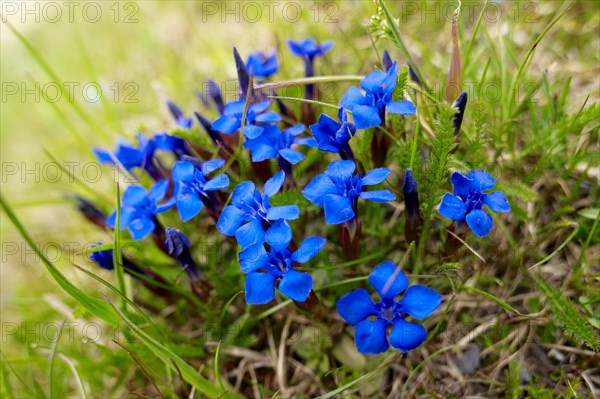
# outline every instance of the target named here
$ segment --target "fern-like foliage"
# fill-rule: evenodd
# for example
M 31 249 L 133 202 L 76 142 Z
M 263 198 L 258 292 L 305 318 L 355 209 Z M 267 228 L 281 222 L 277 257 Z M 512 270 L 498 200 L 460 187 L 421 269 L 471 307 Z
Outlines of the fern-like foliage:
M 563 296 L 561 290 L 549 284 L 541 276 L 531 273 L 532 277 L 541 291 L 547 299 L 552 310 L 553 315 L 557 321 L 563 328 L 565 332 L 590 348 L 597 351 L 600 350 L 600 341 L 597 334 L 594 329 L 576 307 L 571 300 Z

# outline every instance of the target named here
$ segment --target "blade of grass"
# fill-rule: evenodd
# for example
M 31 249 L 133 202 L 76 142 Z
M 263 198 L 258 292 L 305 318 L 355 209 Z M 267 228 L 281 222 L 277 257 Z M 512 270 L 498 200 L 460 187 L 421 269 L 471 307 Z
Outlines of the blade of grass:
M 120 186 L 117 182 L 116 187 L 116 218 L 114 232 L 113 261 L 114 269 L 116 277 L 118 288 L 122 295 L 127 298 L 127 287 L 125 281 L 124 269 L 123 265 L 121 247 L 121 227 L 120 220 L 121 216 L 120 193 Z M 127 307 L 127 302 L 121 299 L 121 305 L 123 310 L 125 311 Z

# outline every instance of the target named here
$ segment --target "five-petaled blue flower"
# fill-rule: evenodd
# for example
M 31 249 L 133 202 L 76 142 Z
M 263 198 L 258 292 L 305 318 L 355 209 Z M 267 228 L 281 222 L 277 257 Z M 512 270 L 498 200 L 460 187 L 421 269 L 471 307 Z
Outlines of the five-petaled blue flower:
M 152 177 L 156 179 L 160 177 L 160 172 L 153 163 L 153 159 L 156 148 L 154 140 L 146 138 L 141 132 L 137 135 L 138 143 L 138 147 L 124 140 L 119 139 L 117 147 L 112 151 L 96 148 L 92 148 L 99 162 L 105 164 L 120 164 L 128 171 L 138 167 L 146 170 Z
M 273 224 L 272 228 L 266 233 L 266 242 L 271 246 L 268 254 L 262 243 L 249 246 L 238 255 L 242 271 L 246 274 L 245 284 L 246 302 L 250 304 L 264 304 L 270 302 L 275 296 L 275 281 L 281 279 L 278 288 L 280 292 L 297 302 L 305 302 L 313 286 L 313 280 L 310 274 L 294 270 L 291 263 L 305 263 L 318 254 L 326 243 L 326 239 L 319 237 L 310 237 L 305 239 L 297 250 L 293 252 L 287 248 L 292 238 L 292 232 L 283 220 Z
M 166 194 L 169 185 L 169 181 L 165 179 L 158 182 L 148 191 L 143 187 L 136 185 L 129 186 L 125 191 L 121 202 L 120 221 L 120 229 L 128 229 L 135 241 L 146 237 L 153 232 L 158 222 L 155 216 L 172 208 L 175 203 L 174 199 L 172 198 L 159 205 L 158 202 L 162 200 Z M 116 211 L 113 211 L 106 222 L 109 227 L 114 228 L 116 223 Z
M 178 211 L 180 216 L 183 221 L 188 221 L 197 215 L 205 204 L 211 211 L 216 211 L 218 206 L 218 201 L 211 192 L 229 187 L 229 179 L 226 174 L 222 174 L 211 179 L 206 178 L 208 174 L 220 168 L 225 164 L 224 160 L 219 159 L 202 162 L 194 158 L 188 157 L 184 157 L 182 161 L 176 162 L 172 170 L 172 174 L 174 182 L 174 195 Z
M 348 143 L 351 138 L 356 133 L 356 128 L 354 124 L 348 121 L 348 116 L 344 109 L 340 108 L 338 112 L 338 117 L 340 122 L 335 121 L 334 119 L 325 114 L 321 114 L 317 123 L 310 126 L 311 131 L 314 135 L 316 147 L 320 150 L 339 154 L 343 159 L 354 160 L 354 157 Z
M 277 57 L 275 52 L 268 56 L 261 52 L 253 52 L 248 58 L 246 62 L 246 68 L 248 72 L 252 71 L 254 77 L 267 78 L 274 74 L 278 71 L 278 62 Z
M 296 56 L 302 58 L 306 58 L 311 61 L 313 60 L 315 56 L 322 56 L 331 49 L 334 45 L 333 41 L 325 41 L 319 44 L 314 38 L 308 38 L 302 41 L 289 40 L 287 41 L 290 51 Z
M 339 313 L 350 325 L 355 326 L 355 343 L 359 352 L 367 354 L 377 354 L 387 351 L 389 347 L 387 333 L 388 326 L 392 326 L 391 332 L 389 336 L 389 344 L 403 352 L 416 348 L 424 341 L 427 335 L 427 330 L 420 324 L 404 320 L 404 313 L 416 319 L 421 320 L 431 315 L 440 304 L 442 299 L 439 293 L 432 289 L 422 285 L 412 285 L 407 290 L 408 280 L 405 274 L 390 261 L 386 261 L 377 266 L 369 276 L 369 283 L 380 295 L 381 301 L 377 303 L 373 302 L 367 290 L 361 288 L 351 292 L 339 299 L 336 305 Z M 406 290 L 402 298 L 399 302 L 394 298 Z
M 280 115 L 273 111 L 266 111 L 270 105 L 270 101 L 262 101 L 250 105 L 247 110 L 244 129 L 244 136 L 249 139 L 255 139 L 263 133 L 264 127 L 255 124 L 256 122 L 265 123 L 273 123 L 281 120 Z M 231 102 L 226 104 L 222 115 L 214 121 L 212 125 L 213 129 L 225 134 L 232 134 L 238 130 L 241 126 L 245 100 Z
M 285 222 L 282 227 L 273 223 L 280 220 L 284 221 L 297 219 L 299 215 L 299 208 L 295 205 L 287 205 L 271 207 L 269 199 L 279 191 L 285 179 L 285 174 L 282 170 L 268 179 L 263 188 L 264 195 L 262 195 L 250 180 L 237 185 L 232 195 L 231 205 L 225 206 L 217 222 L 217 228 L 220 233 L 230 236 L 235 236 L 243 250 L 251 245 L 264 242 L 266 236 L 270 234 L 272 229 L 288 229 L 291 236 L 291 229 Z
M 252 157 L 252 162 L 259 162 L 268 159 L 272 159 L 279 156 L 291 164 L 295 164 L 299 162 L 304 158 L 303 154 L 296 150 L 290 147 L 294 144 L 307 144 L 305 139 L 296 137 L 304 131 L 305 127 L 303 124 L 290 127 L 280 132 L 279 126 L 273 125 L 262 126 L 264 127 L 263 133 L 255 139 L 249 139 L 244 142 L 244 147 L 250 150 Z
M 385 112 L 403 115 L 413 115 L 416 111 L 414 104 L 410 101 L 392 101 L 392 96 L 396 86 L 398 69 L 397 62 L 394 62 L 392 66 L 387 73 L 379 70 L 374 71 L 365 76 L 361 81 L 360 86 L 365 92 L 363 95 L 357 87 L 352 87 L 346 92 L 341 101 L 341 107 L 346 108 L 352 111 L 354 122 L 357 128 L 361 129 L 375 127 L 382 124 L 385 120 Z
M 386 179 L 390 172 L 388 168 L 377 168 L 366 173 L 364 177 L 354 173 L 356 164 L 350 160 L 337 160 L 330 164 L 323 174 L 316 176 L 302 191 L 304 196 L 315 205 L 324 206 L 325 219 L 328 224 L 339 224 L 354 218 L 357 212 L 358 198 L 379 202 L 388 202 L 395 200 L 395 195 L 388 190 L 363 191 L 363 186 L 374 185 L 380 183 Z
M 494 178 L 488 173 L 482 170 L 474 170 L 465 175 L 458 172 L 454 172 L 451 177 L 451 182 L 454 187 L 454 195 L 446 193 L 442 200 L 439 209 L 439 213 L 443 216 L 458 222 L 465 222 L 479 238 L 483 237 L 490 233 L 493 224 L 493 220 L 486 212 L 482 210 L 482 205 L 487 205 L 492 211 L 499 212 L 510 212 L 511 208 L 506 196 L 501 192 L 484 193 L 483 191 L 488 190 L 494 187 L 496 182 Z

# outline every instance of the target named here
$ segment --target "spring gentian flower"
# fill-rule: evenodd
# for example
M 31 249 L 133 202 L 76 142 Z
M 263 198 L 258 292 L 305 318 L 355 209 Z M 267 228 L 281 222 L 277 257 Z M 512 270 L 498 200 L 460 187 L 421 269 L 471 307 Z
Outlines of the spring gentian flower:
M 92 148 L 99 162 L 105 164 L 121 164 L 126 171 L 131 171 L 135 168 L 141 168 L 148 172 L 153 179 L 158 180 L 162 178 L 160 171 L 154 164 L 154 156 L 156 148 L 154 140 L 146 138 L 141 132 L 137 135 L 138 143 L 138 147 L 126 141 L 119 139 L 118 145 L 112 152 L 110 151 L 98 148 Z
M 394 200 L 395 196 L 390 190 L 363 191 L 363 186 L 374 185 L 380 183 L 386 179 L 390 172 L 388 168 L 377 168 L 366 173 L 364 177 L 354 173 L 356 167 L 354 162 L 349 160 L 338 160 L 331 163 L 323 174 L 317 176 L 302 190 L 304 196 L 315 205 L 324 206 L 325 217 L 327 224 L 339 224 L 354 218 L 357 212 L 358 198 L 379 202 L 388 202 Z
M 174 183 L 174 195 L 176 204 L 180 217 L 184 222 L 189 220 L 196 216 L 201 210 L 204 204 L 212 212 L 217 212 L 219 207 L 219 202 L 212 192 L 229 187 L 229 178 L 225 173 L 210 179 L 206 176 L 226 164 L 224 160 L 219 159 L 203 162 L 203 163 L 194 158 L 188 157 L 184 157 L 182 161 L 176 162 L 172 170 L 172 174 Z
M 341 107 L 346 108 L 352 111 L 354 121 L 358 129 L 375 127 L 385 122 L 385 112 L 403 115 L 413 115 L 416 111 L 414 104 L 410 101 L 392 101 L 392 96 L 396 85 L 398 69 L 397 62 L 394 62 L 392 66 L 387 73 L 377 70 L 370 73 L 361 81 L 360 86 L 365 92 L 363 95 L 357 87 L 351 87 L 342 98 L 341 103 Z
M 281 120 L 279 114 L 273 111 L 266 111 L 270 105 L 270 101 L 262 101 L 250 105 L 247 110 L 244 131 L 244 136 L 249 139 L 254 139 L 262 134 L 264 127 L 256 125 L 257 122 L 264 123 L 273 123 Z M 227 103 L 225 106 L 223 114 L 213 122 L 212 127 L 215 130 L 225 134 L 232 134 L 241 127 L 243 113 L 245 102 L 244 100 Z
M 267 78 L 274 74 L 278 71 L 278 64 L 277 57 L 275 52 L 268 56 L 261 52 L 253 52 L 248 58 L 245 65 L 247 70 L 252 72 L 254 77 Z
M 325 41 L 319 44 L 312 38 L 308 38 L 303 41 L 288 40 L 288 46 L 292 54 L 304 60 L 305 68 L 305 77 L 312 77 L 315 75 L 314 66 L 314 58 L 318 56 L 322 56 L 334 46 L 333 41 Z M 304 98 L 312 100 L 315 96 L 315 84 L 309 84 L 305 86 L 305 94 Z
M 292 238 L 291 231 L 285 227 L 284 221 L 274 223 L 272 231 L 266 235 L 266 241 L 270 246 L 270 252 L 266 251 L 263 243 L 252 245 L 240 252 L 239 259 L 242 272 L 247 274 L 245 284 L 246 302 L 250 304 L 264 304 L 270 302 L 275 296 L 275 281 L 281 279 L 278 288 L 282 293 L 297 302 L 305 302 L 313 286 L 313 280 L 310 274 L 294 270 L 292 263 L 306 263 L 320 252 L 327 241 L 320 237 L 310 237 L 304 240 L 298 249 L 293 252 L 287 248 Z M 276 229 L 280 231 L 275 234 Z M 265 272 L 260 272 L 261 268 Z
M 451 182 L 454 187 L 454 195 L 446 193 L 442 200 L 439 209 L 439 213 L 443 216 L 458 222 L 466 222 L 473 232 L 480 238 L 486 236 L 490 232 L 493 225 L 493 219 L 482 209 L 483 205 L 487 205 L 490 210 L 497 212 L 510 212 L 511 208 L 506 196 L 501 192 L 483 193 L 495 186 L 496 181 L 490 174 L 482 170 L 475 170 L 468 173 L 466 176 L 458 172 L 454 172 L 451 177 Z
M 285 173 L 280 171 L 269 179 L 264 186 L 262 195 L 256 188 L 253 182 L 249 181 L 238 184 L 233 192 L 231 201 L 232 205 L 226 206 L 218 219 L 217 228 L 220 233 L 230 236 L 235 236 L 240 246 L 244 249 L 251 245 L 264 242 L 265 236 L 272 234 L 291 234 L 291 228 L 285 223 L 275 225 L 273 222 L 293 220 L 299 217 L 299 208 L 295 205 L 271 206 L 268 199 L 279 191 L 285 179 Z
M 125 191 L 121 201 L 120 224 L 121 230 L 127 228 L 135 241 L 146 237 L 154 231 L 158 226 L 157 214 L 164 212 L 172 208 L 175 203 L 172 198 L 162 204 L 158 204 L 165 196 L 169 185 L 169 181 L 165 179 L 158 182 L 148 191 L 143 187 L 138 185 L 129 186 Z M 107 218 L 107 225 L 112 228 L 115 228 L 116 218 L 116 210 Z
M 340 316 L 355 328 L 355 343 L 359 352 L 367 354 L 377 354 L 387 351 L 389 347 L 387 333 L 388 326 L 393 327 L 389 336 L 389 344 L 403 352 L 416 348 L 427 338 L 427 330 L 420 324 L 406 321 L 403 314 L 407 314 L 416 319 L 421 320 L 431 315 L 440 304 L 442 299 L 439 293 L 432 289 L 422 285 L 415 285 L 408 287 L 408 280 L 405 274 L 397 268 L 395 264 L 390 261 L 386 261 L 377 266 L 369 276 L 369 283 L 378 292 L 381 299 L 379 303 L 373 303 L 368 291 L 362 288 L 351 292 L 340 299 L 336 304 Z M 403 293 L 402 299 L 398 301 L 394 298 Z
M 166 151 L 172 151 L 179 159 L 183 156 L 192 156 L 193 154 L 190 150 L 185 140 L 179 137 L 172 135 L 170 135 L 164 132 L 162 133 L 158 133 L 154 135 L 154 140 L 156 149 Z
M 170 112 L 176 122 L 178 127 L 182 129 L 191 129 L 193 125 L 193 119 L 185 116 L 184 113 L 180 107 L 168 99 L 167 105 Z
M 354 156 L 349 145 L 349 141 L 356 131 L 354 124 L 348 121 L 348 116 L 344 109 L 340 108 L 338 112 L 338 117 L 340 122 L 335 121 L 334 119 L 325 114 L 321 114 L 317 123 L 310 126 L 311 131 L 314 135 L 315 143 L 307 142 L 306 144 L 315 146 L 320 150 L 339 154 L 342 159 L 350 160 L 354 160 Z
M 272 159 L 279 156 L 291 164 L 295 164 L 299 162 L 304 158 L 303 154 L 291 148 L 292 144 L 303 144 L 304 142 L 298 136 L 304 131 L 305 126 L 301 124 L 293 126 L 281 131 L 278 126 L 272 125 L 264 126 L 264 130 L 262 134 L 254 139 L 246 140 L 243 145 L 250 150 L 252 157 L 252 162 L 259 162 L 268 159 Z

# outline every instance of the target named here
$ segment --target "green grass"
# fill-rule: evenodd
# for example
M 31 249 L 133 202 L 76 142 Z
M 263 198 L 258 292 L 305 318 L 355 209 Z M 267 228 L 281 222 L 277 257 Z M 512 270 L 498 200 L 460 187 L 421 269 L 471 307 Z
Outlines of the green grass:
M 370 1 L 321 3 L 317 22 L 311 3 L 303 3 L 300 21 L 288 24 L 277 11 L 271 24 L 265 14 L 258 23 L 223 23 L 219 15 L 202 17 L 207 3 L 181 1 L 165 3 L 141 1 L 121 10 L 116 23 L 109 3 L 103 4 L 104 18 L 94 24 L 77 17 L 71 24 L 65 15 L 58 23 L 21 21 L 18 14 L 1 23 L 2 132 L 2 340 L 0 397 L 254 397 L 407 397 L 426 396 L 589 397 L 599 342 L 600 312 L 599 156 L 600 105 L 598 35 L 600 8 L 593 2 L 484 3 L 491 10 L 502 9 L 503 17 L 496 21 L 483 11 L 484 2 L 463 5 L 459 26 L 463 87 L 470 96 L 459 139 L 450 135 L 449 112 L 442 102 L 450 61 L 450 24 L 442 14 L 424 13 L 424 2 L 387 2 L 373 27 L 381 30 L 370 34 L 365 18 L 378 12 Z M 336 39 L 336 47 L 316 66 L 324 96 L 312 105 L 333 116 L 332 106 L 357 79 L 380 65 L 379 56 L 386 48 L 400 64 L 411 62 L 423 84 L 420 89 L 410 82 L 405 87 L 419 107 L 419 118 L 396 123 L 388 162 L 392 173 L 386 184 L 400 198 L 392 205 L 362 204 L 363 236 L 361 258 L 342 261 L 337 226 L 324 226 L 321 208 L 307 204 L 296 190 L 277 195 L 272 203 L 298 203 L 302 219 L 293 223 L 295 241 L 314 234 L 328 237 L 326 251 L 302 269 L 312 273 L 322 310 L 331 317 L 328 323 L 281 297 L 269 305 L 246 306 L 235 245 L 219 233 L 207 217 L 183 226 L 174 210 L 159 216 L 166 226 L 179 226 L 195 244 L 193 254 L 217 292 L 206 305 L 190 293 L 185 274 L 148 240 L 134 247 L 134 259 L 164 278 L 173 297 L 168 301 L 151 293 L 121 268 L 120 248 L 130 248 L 128 233 L 104 231 L 86 223 L 68 196 L 82 194 L 108 211 L 116 205 L 115 195 L 129 183 L 105 167 L 96 181 L 91 146 L 112 147 L 117 137 L 175 129 L 163 101 L 170 97 L 189 113 L 201 107 L 193 91 L 207 78 L 230 83 L 236 76 L 231 49 L 235 45 L 244 57 L 253 50 L 280 50 L 279 95 L 294 112 L 300 110 L 302 93 L 292 89 L 303 72 L 301 63 L 285 49 L 286 38 Z M 401 261 L 411 245 L 405 237 L 400 182 L 404 168 L 411 166 L 419 183 L 424 223 L 423 239 L 404 268 L 413 282 L 430 285 L 445 296 L 441 308 L 425 322 L 430 335 L 425 345 L 402 356 L 398 351 L 367 358 L 355 351 L 351 330 L 336 314 L 335 301 L 353 288 L 364 287 L 370 270 L 384 260 Z M 449 223 L 434 211 L 442 195 L 449 190 L 448 173 L 479 168 L 490 170 L 511 202 L 512 213 L 494 215 L 494 231 L 483 240 L 469 234 L 449 260 L 445 255 Z M 116 271 L 101 271 L 88 261 L 86 248 L 98 241 L 114 244 Z M 457 385 L 455 363 L 467 344 L 480 347 L 480 366 Z M 312 149 L 294 172 L 300 188 L 325 166 L 323 155 Z M 369 163 L 370 132 L 361 131 L 351 142 L 357 158 Z M 96 102 L 87 101 L 80 89 L 88 82 L 100 82 L 104 95 Z M 252 177 L 246 154 L 240 151 L 241 174 L 230 176 L 235 183 Z M 186 139 L 213 150 L 201 131 L 193 130 Z M 61 179 L 52 179 L 50 162 L 60 163 Z M 50 87 L 57 87 L 63 98 L 53 103 Z M 77 87 L 73 101 L 65 100 L 71 83 Z M 133 10 L 138 22 L 124 23 L 123 17 Z M 427 7 L 443 10 L 446 3 L 429 2 Z M 77 162 L 71 179 L 67 162 Z M 324 19 L 333 10 L 336 23 Z M 280 345 L 287 328 L 288 340 Z

